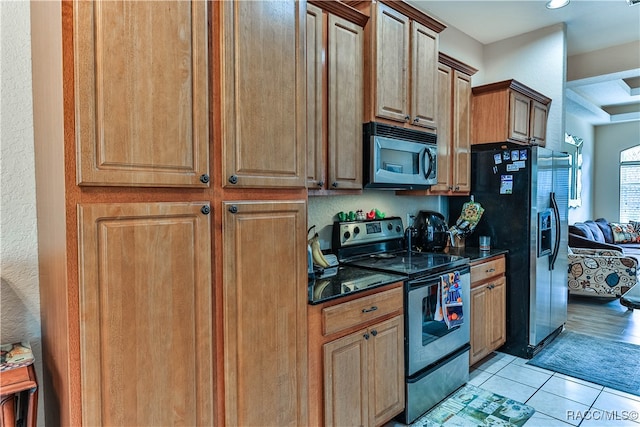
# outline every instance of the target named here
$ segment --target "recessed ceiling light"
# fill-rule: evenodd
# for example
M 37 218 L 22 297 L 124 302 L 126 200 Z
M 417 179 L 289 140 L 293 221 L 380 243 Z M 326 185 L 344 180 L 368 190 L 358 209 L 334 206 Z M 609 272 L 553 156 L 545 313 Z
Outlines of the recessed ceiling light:
M 569 4 L 570 0 L 550 0 L 546 3 L 546 7 L 549 9 L 556 9 L 561 8 Z

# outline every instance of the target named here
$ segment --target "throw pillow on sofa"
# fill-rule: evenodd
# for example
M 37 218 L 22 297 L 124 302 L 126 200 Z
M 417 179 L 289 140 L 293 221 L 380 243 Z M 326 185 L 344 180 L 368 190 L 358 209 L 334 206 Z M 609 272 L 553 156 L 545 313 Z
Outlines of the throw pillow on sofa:
M 588 226 L 583 223 L 577 223 L 569 226 L 569 232 L 586 238 L 591 240 L 595 240 L 593 234 Z
M 608 221 L 603 218 L 599 218 L 595 220 L 595 222 L 603 233 L 605 240 L 606 243 L 614 243 L 613 233 L 610 226 Z
M 610 223 L 610 224 L 614 239 L 614 243 L 640 243 L 640 233 L 637 232 L 632 224 L 628 223 Z
M 605 237 L 598 224 L 591 220 L 588 220 L 583 223 L 590 229 L 590 230 L 593 236 L 593 240 L 597 242 L 604 243 L 606 243 Z

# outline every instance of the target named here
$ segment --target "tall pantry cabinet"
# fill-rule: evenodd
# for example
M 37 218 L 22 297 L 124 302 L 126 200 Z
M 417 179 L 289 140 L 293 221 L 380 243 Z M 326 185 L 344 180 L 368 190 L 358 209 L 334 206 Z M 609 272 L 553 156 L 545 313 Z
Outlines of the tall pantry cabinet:
M 214 95 L 214 105 L 220 107 L 221 125 L 214 129 L 214 141 L 221 141 L 220 146 L 215 145 L 214 157 L 222 159 L 221 224 L 216 224 L 216 246 L 222 249 L 215 254 L 216 311 L 222 314 L 217 336 L 222 338 L 219 347 L 223 349 L 222 365 L 218 369 L 224 390 L 224 418 L 219 425 L 307 425 L 307 343 L 306 204 L 306 125 L 305 42 L 306 2 L 276 0 L 256 1 L 214 2 L 213 28 L 219 27 L 219 62 L 214 67 L 215 85 L 219 84 L 221 95 L 219 103 Z
M 208 425 L 229 423 L 306 424 L 306 404 L 297 405 L 295 396 L 306 391 L 306 299 L 304 273 L 306 230 L 304 119 L 299 106 L 306 102 L 297 86 L 282 94 L 267 87 L 257 93 L 256 61 L 261 61 L 264 82 L 299 81 L 301 67 L 299 18 L 304 15 L 304 2 L 66 1 L 31 4 L 35 147 L 44 377 L 43 386 L 47 425 Z M 285 48 L 287 57 L 275 68 L 277 49 Z M 237 51 L 228 53 L 228 39 L 235 36 Z M 236 61 L 230 75 L 224 65 L 230 60 Z M 231 107 L 237 115 L 224 114 Z

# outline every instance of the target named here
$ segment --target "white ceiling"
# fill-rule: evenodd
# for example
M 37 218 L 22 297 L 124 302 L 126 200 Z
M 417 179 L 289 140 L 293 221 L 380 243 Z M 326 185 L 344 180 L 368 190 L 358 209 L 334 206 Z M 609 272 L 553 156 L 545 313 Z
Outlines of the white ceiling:
M 567 25 L 567 56 L 576 55 L 640 40 L 640 4 L 629 6 L 625 0 L 572 0 L 568 6 L 555 10 L 545 9 L 546 0 L 508 0 L 500 1 L 446 0 L 442 1 L 422 0 L 406 0 L 410 4 L 473 38 L 483 44 L 488 44 L 563 22 Z M 612 76 L 600 76 L 575 82 L 568 82 L 565 105 L 568 111 L 595 125 L 633 120 L 640 120 L 640 68 Z

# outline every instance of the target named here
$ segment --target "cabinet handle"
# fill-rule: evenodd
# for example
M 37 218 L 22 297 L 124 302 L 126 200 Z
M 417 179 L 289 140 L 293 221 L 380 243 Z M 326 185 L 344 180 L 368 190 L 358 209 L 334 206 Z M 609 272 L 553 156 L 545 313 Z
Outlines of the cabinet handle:
M 228 179 L 228 181 L 232 184 L 237 184 L 238 181 L 238 177 L 235 175 L 231 175 Z
M 371 331 L 371 335 L 375 336 L 373 337 L 377 336 L 378 332 L 378 331 L 374 329 L 374 330 Z
M 337 188 L 338 186 L 338 182 L 334 182 L 330 185 L 332 185 L 332 187 Z
M 367 340 L 371 337 L 370 336 L 368 333 L 365 333 L 363 336 L 364 339 Z
M 375 311 L 379 308 L 377 306 L 373 306 L 369 308 L 362 309 L 362 313 L 366 313 Z
M 204 205 L 203 207 L 202 205 L 201 212 L 202 214 L 207 215 L 210 213 L 210 206 L 206 205 Z
M 406 117 L 405 115 L 405 120 L 408 121 L 410 120 L 410 116 L 408 114 Z
M 486 287 L 491 290 L 495 288 L 495 285 L 493 284 L 490 285 Z
M 233 214 L 237 213 L 238 211 L 238 210 L 237 206 L 233 205 L 231 205 L 228 209 L 229 212 Z
M 495 272 L 495 269 L 493 268 L 489 269 L 488 269 L 484 272 L 488 273 Z
M 460 187 L 459 186 L 455 186 L 455 191 L 459 191 Z
M 320 187 L 324 186 L 324 181 L 318 181 L 317 186 Z
M 205 184 L 209 183 L 210 179 L 209 175 L 207 174 L 202 174 L 200 177 L 200 181 Z
M 419 121 L 419 117 L 415 117 L 413 121 L 415 122 L 413 123 L 418 123 Z
M 453 190 L 453 186 L 449 186 L 448 188 L 449 190 Z

